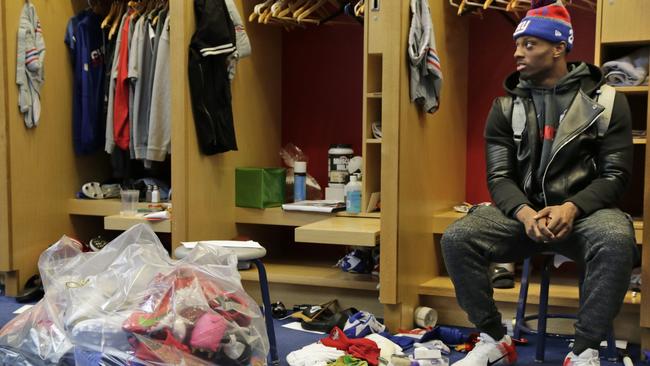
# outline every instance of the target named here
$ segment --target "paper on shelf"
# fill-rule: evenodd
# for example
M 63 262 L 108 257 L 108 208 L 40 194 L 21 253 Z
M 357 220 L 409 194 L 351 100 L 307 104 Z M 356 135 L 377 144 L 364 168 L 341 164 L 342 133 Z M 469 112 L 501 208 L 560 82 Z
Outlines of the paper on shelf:
M 180 243 L 186 248 L 193 249 L 199 243 L 217 246 L 223 247 L 236 248 L 263 248 L 259 243 L 251 240 L 247 241 L 210 240 L 209 240 L 205 241 L 183 242 Z
M 144 215 L 144 218 L 150 220 L 160 220 L 169 219 L 170 217 L 169 211 L 165 210 L 163 211 L 155 212 L 147 214 Z
M 327 213 L 339 211 L 345 209 L 345 203 L 335 200 L 306 200 L 297 202 L 284 204 L 282 206 L 283 210 L 292 211 L 324 212 Z

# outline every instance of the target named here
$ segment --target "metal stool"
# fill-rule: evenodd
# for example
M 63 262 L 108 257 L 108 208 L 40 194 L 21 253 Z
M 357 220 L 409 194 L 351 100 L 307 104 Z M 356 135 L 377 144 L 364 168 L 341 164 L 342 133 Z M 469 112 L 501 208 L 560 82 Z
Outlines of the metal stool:
M 279 360 L 273 322 L 268 283 L 265 268 L 261 260 L 266 254 L 265 248 L 229 248 L 235 253 L 239 262 L 251 261 L 257 267 L 259 277 L 263 306 L 264 316 L 267 329 L 267 334 L 269 339 L 270 351 L 269 357 L 271 365 L 279 365 Z M 188 255 L 191 249 L 186 248 L 183 246 L 178 246 L 174 252 L 176 258 L 183 258 Z
M 545 254 L 543 268 L 541 274 L 539 301 L 539 313 L 526 316 L 525 314 L 529 283 L 529 280 L 532 268 L 530 258 L 525 259 L 523 266 L 519 296 L 513 333 L 515 338 L 520 338 L 522 332 L 528 334 L 536 335 L 536 351 L 535 362 L 544 362 L 545 352 L 545 344 L 546 336 L 563 337 L 569 337 L 565 335 L 553 334 L 547 334 L 546 329 L 547 319 L 552 318 L 577 319 L 576 314 L 548 314 L 548 306 L 549 290 L 551 270 L 553 265 L 554 255 L 549 255 Z M 607 337 L 607 349 L 605 355 L 608 361 L 616 362 L 618 357 L 613 330 L 609 330 Z M 527 326 L 525 322 L 537 319 L 537 330 L 534 330 Z M 583 276 L 581 274 L 579 283 L 580 293 L 582 289 Z

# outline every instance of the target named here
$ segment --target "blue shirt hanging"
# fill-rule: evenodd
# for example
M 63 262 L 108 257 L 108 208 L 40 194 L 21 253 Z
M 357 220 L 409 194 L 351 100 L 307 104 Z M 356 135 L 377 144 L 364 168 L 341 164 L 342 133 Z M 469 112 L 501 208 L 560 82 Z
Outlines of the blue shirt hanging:
M 104 131 L 105 123 L 102 119 L 102 110 L 104 94 L 105 64 L 104 54 L 105 50 L 105 41 L 104 34 L 101 29 L 99 16 L 89 10 L 84 10 L 69 20 L 66 32 L 65 41 L 69 48 L 74 73 L 73 110 L 73 144 L 76 153 L 80 155 L 94 152 L 104 145 Z

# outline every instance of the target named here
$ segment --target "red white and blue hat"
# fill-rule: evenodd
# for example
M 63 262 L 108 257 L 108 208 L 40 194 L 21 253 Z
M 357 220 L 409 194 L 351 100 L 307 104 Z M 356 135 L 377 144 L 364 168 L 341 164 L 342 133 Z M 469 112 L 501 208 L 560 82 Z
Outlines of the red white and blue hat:
M 531 0 L 531 8 L 521 21 L 513 34 L 514 39 L 524 36 L 533 36 L 554 43 L 565 42 L 567 51 L 570 51 L 573 45 L 574 37 L 570 16 L 566 8 L 560 0 Z

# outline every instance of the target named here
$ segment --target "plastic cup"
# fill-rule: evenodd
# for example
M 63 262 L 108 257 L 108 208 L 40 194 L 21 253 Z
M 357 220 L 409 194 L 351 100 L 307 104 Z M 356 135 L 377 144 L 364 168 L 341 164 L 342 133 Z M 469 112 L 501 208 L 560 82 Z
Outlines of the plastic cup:
M 137 213 L 137 205 L 139 198 L 139 190 L 120 190 L 121 200 L 121 209 L 120 214 L 123 216 L 135 216 Z

